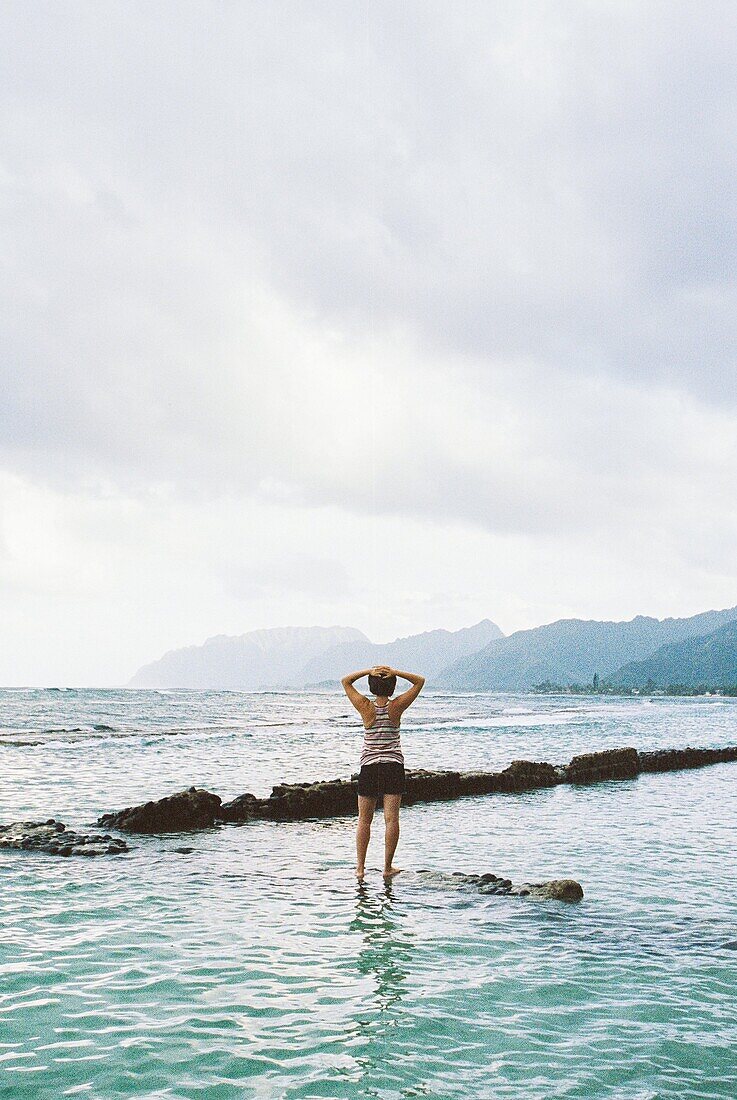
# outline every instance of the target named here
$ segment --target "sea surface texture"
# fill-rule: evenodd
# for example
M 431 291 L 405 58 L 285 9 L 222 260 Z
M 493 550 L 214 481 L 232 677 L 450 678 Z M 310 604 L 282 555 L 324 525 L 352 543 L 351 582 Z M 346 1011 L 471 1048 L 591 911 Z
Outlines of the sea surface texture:
M 195 1100 L 437 1097 L 530 1100 L 578 1098 L 735 1100 L 737 1089 L 737 862 L 735 847 L 737 763 L 691 771 L 643 775 L 636 779 L 404 807 L 396 865 L 406 869 L 387 886 L 382 879 L 383 819 L 375 816 L 365 884 L 355 881 L 354 818 L 228 826 L 196 834 L 133 838 L 130 854 L 89 860 L 0 851 L 0 1096 L 18 1100 L 69 1097 Z M 74 827 L 92 825 L 99 814 L 196 784 L 229 798 L 246 791 L 268 796 L 273 783 L 349 776 L 356 770 L 363 733 L 358 716 L 341 694 L 55 690 L 0 691 L 0 822 L 55 817 Z M 615 747 L 718 746 L 737 743 L 737 699 L 634 699 L 434 694 L 428 689 L 402 720 L 406 767 L 498 770 L 518 758 L 565 763 L 577 752 Z M 493 872 L 518 881 L 572 876 L 583 884 L 586 898 L 577 905 L 484 895 L 450 880 L 453 872 Z

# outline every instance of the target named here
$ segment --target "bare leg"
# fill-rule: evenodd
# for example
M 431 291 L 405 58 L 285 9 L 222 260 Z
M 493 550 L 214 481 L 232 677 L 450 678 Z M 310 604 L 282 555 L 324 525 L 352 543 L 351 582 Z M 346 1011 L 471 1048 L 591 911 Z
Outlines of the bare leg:
M 356 847 L 357 857 L 356 876 L 360 879 L 364 877 L 366 855 L 370 837 L 371 824 L 377 800 L 376 798 L 358 795 L 358 820 L 356 836 Z
M 400 830 L 399 819 L 399 811 L 401 800 L 401 794 L 384 794 L 383 799 L 385 823 L 385 855 L 384 878 L 391 878 L 403 869 L 393 866 L 392 862 L 398 842 Z

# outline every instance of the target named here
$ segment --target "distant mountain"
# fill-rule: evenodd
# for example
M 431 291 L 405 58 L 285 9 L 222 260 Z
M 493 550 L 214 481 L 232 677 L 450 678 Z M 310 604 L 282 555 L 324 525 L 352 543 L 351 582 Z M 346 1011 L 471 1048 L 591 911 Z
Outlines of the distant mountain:
M 652 681 L 657 688 L 672 685 L 694 688 L 704 685 L 711 687 L 725 687 L 737 684 L 737 622 L 731 622 L 709 634 L 662 646 L 646 660 L 629 663 L 607 676 L 607 680 L 616 686 L 641 687 Z
M 217 635 L 207 640 L 204 644 L 170 651 L 160 659 L 139 669 L 129 683 L 129 687 L 164 687 L 257 690 L 275 684 L 292 685 L 296 674 L 312 658 L 340 644 L 359 643 L 370 646 L 370 640 L 356 628 L 336 627 L 288 627 L 256 630 L 240 636 Z
M 685 619 L 658 619 L 639 616 L 628 622 L 602 622 L 571 619 L 559 621 L 494 640 L 474 654 L 457 660 L 438 673 L 435 686 L 449 690 L 526 690 L 546 680 L 561 684 L 589 682 L 597 672 L 602 677 L 630 662 L 647 659 L 661 646 L 708 634 L 737 619 L 737 607 L 721 611 L 710 611 Z
M 487 618 L 473 626 L 453 632 L 441 629 L 397 639 L 388 643 L 371 643 L 366 640 L 341 644 L 306 663 L 302 672 L 305 684 L 328 680 L 338 680 L 346 673 L 381 663 L 406 671 L 418 671 L 429 680 L 434 680 L 439 671 L 454 661 L 477 651 L 493 639 L 504 637 L 499 627 Z
M 170 651 L 159 660 L 140 668 L 127 686 L 134 687 L 222 688 L 248 690 L 313 687 L 328 680 L 334 685 L 347 673 L 383 662 L 408 671 L 418 671 L 431 680 L 440 669 L 460 657 L 474 652 L 502 634 L 495 624 L 486 619 L 471 627 L 452 632 L 440 629 L 382 644 L 373 643 L 359 630 L 347 627 L 296 627 L 257 630 L 240 636 L 221 635 L 208 639 L 203 645 Z

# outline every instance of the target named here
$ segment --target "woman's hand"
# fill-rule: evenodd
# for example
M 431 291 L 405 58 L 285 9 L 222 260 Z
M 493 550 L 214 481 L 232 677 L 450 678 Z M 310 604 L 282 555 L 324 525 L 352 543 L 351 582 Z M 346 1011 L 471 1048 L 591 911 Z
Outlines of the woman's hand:
M 395 674 L 389 666 L 376 666 L 372 671 L 372 675 L 380 677 L 389 677 Z

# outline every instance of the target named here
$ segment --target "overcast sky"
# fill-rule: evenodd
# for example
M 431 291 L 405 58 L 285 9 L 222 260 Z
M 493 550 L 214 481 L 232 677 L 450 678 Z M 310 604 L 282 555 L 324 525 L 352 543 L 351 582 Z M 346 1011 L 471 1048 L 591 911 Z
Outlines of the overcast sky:
M 379 642 L 438 627 L 457 629 L 489 616 L 507 633 L 556 619 L 683 615 L 737 604 L 737 342 L 736 226 L 737 10 L 733 3 L 628 0 L 310 2 L 2 1 L 1 92 L 0 684 L 119 684 L 164 651 L 215 635 L 283 625 L 352 625 Z

